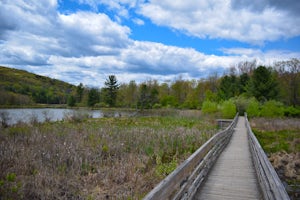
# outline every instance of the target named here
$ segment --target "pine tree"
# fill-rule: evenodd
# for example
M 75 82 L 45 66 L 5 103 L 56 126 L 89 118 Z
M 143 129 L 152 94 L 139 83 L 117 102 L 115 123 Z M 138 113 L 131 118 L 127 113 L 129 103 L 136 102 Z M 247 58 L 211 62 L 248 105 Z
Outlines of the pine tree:
M 253 75 L 250 82 L 249 81 L 248 91 L 250 94 L 260 101 L 265 101 L 275 99 L 277 99 L 279 93 L 278 84 L 272 72 L 272 68 L 267 68 L 263 66 L 260 66 L 253 71 Z
M 106 89 L 105 87 L 106 95 L 106 102 L 110 107 L 114 107 L 116 103 L 117 94 L 118 88 L 119 90 L 119 85 L 117 79 L 115 75 L 109 75 L 108 78 L 105 83 Z

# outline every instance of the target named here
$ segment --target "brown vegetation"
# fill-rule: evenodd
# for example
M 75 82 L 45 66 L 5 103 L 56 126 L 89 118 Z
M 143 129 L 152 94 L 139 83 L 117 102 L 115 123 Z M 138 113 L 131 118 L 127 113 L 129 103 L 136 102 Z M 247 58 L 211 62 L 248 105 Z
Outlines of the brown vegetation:
M 78 122 L 60 122 L 29 125 L 21 124 L 6 128 L 1 128 L 0 139 L 0 199 L 140 199 L 147 193 L 163 178 L 173 170 L 181 162 L 186 158 L 216 132 L 215 125 L 203 120 L 193 117 L 181 117 L 177 114 L 177 117 L 144 117 L 89 119 Z
M 300 195 L 300 119 L 295 119 L 283 118 L 279 119 L 271 118 L 273 119 L 261 118 L 255 118 L 251 120 L 251 125 L 258 139 L 264 150 L 268 155 L 269 159 L 276 171 L 280 178 L 283 182 L 292 200 L 293 199 L 299 199 Z

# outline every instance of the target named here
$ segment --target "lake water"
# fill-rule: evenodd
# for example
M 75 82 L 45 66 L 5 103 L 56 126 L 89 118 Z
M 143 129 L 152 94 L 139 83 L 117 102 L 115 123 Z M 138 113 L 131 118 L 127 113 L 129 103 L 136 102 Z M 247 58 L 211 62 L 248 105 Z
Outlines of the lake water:
M 12 125 L 21 122 L 27 123 L 31 122 L 35 120 L 39 122 L 50 121 L 58 121 L 63 119 L 69 116 L 76 115 L 87 115 L 92 118 L 99 118 L 108 116 L 110 117 L 129 116 L 134 115 L 134 112 L 130 111 L 127 112 L 123 111 L 103 111 L 99 110 L 77 109 L 63 109 L 51 108 L 33 109 L 31 108 L 25 109 L 21 108 L 23 109 L 0 109 L 0 121 L 2 121 L 4 117 L 6 118 L 6 122 L 8 125 Z

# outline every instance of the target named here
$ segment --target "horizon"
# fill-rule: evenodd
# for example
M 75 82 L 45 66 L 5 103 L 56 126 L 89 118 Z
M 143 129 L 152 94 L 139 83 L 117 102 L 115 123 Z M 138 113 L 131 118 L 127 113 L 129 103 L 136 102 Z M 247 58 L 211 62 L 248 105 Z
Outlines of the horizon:
M 293 58 L 300 59 L 300 25 L 299 0 L 290 0 L 285 3 L 267 0 L 263 1 L 245 1 L 241 3 L 235 0 L 222 1 L 218 0 L 209 2 L 188 0 L 183 2 L 179 1 L 135 0 L 78 0 L 46 0 L 42 2 L 31 0 L 24 2 L 22 0 L 10 1 L 0 1 L 0 65 L 18 69 L 60 80 L 76 85 L 80 83 L 94 87 L 102 87 L 108 75 L 112 74 L 116 76 L 119 83 L 129 83 L 132 79 L 138 83 L 150 80 L 165 82 L 175 80 L 180 77 L 187 80 L 206 78 L 215 73 L 221 75 L 231 67 L 236 65 L 240 62 L 257 60 L 258 65 L 271 65 L 277 61 L 289 60 Z

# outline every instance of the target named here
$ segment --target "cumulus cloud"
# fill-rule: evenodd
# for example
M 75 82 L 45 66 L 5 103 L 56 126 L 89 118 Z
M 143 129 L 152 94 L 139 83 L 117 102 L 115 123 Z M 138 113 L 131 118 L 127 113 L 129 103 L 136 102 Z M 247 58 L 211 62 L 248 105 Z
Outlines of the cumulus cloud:
M 146 41 L 135 41 L 130 38 L 131 31 L 129 27 L 123 25 L 113 20 L 106 14 L 93 11 L 81 11 L 65 14 L 58 11 L 57 1 L 53 0 L 36 1 L 32 0 L 23 1 L 19 0 L 1 0 L 0 5 L 0 64 L 24 69 L 36 73 L 59 79 L 75 84 L 83 83 L 88 85 L 97 86 L 102 85 L 109 74 L 115 74 L 121 82 L 128 82 L 133 79 L 139 82 L 152 78 L 162 81 L 174 79 L 180 75 L 185 78 L 196 78 L 203 77 L 213 71 L 222 71 L 242 60 L 250 60 L 259 57 L 261 62 L 270 62 L 276 58 L 283 58 L 300 57 L 299 53 L 276 51 L 263 52 L 259 50 L 242 48 L 221 49 L 225 54 L 224 56 L 208 55 L 191 48 L 184 48 Z M 89 4 L 97 9 L 99 3 L 109 5 L 109 8 L 118 10 L 127 9 L 139 9 L 141 14 L 148 17 L 158 24 L 178 29 L 188 34 L 203 37 L 233 37 L 234 35 L 242 40 L 262 41 L 266 37 L 259 23 L 263 17 L 267 23 L 274 13 L 271 9 L 263 11 L 265 16 L 253 16 L 254 19 L 249 19 L 250 11 L 244 11 L 237 17 L 237 13 L 229 14 L 232 10 L 230 4 L 221 3 L 216 0 L 207 2 L 203 2 L 196 5 L 193 0 L 181 1 L 154 1 L 106 0 L 83 0 L 79 2 Z M 263 36 L 252 36 L 243 28 L 248 19 L 253 28 Z M 233 21 L 224 22 L 223 18 L 217 17 L 211 14 L 226 7 L 222 14 Z M 239 18 L 243 20 L 232 25 L 235 18 Z M 273 25 L 269 24 L 271 33 L 277 22 Z M 236 26 L 240 26 L 244 33 L 239 32 Z M 138 24 L 145 23 L 135 18 Z M 286 15 L 278 12 L 279 17 Z M 257 20 L 256 24 L 250 20 Z M 227 28 L 232 28 L 231 33 Z M 276 33 L 273 38 L 280 34 Z M 226 27 L 222 29 L 221 25 Z
M 289 11 L 287 5 L 285 10 L 279 9 L 271 4 L 263 5 L 257 0 L 257 5 L 249 3 L 243 3 L 239 5 L 240 1 L 219 0 L 203 1 L 198 1 L 196 2 L 192 0 L 180 1 L 164 0 L 166 1 L 153 0 L 146 3 L 142 4 L 139 13 L 151 19 L 155 24 L 170 27 L 179 30 L 187 34 L 202 38 L 218 38 L 234 40 L 255 44 L 262 44 L 266 41 L 273 41 L 282 38 L 287 38 L 296 36 L 300 34 L 300 27 L 294 24 L 300 24 L 299 15 L 295 16 Z M 254 9 L 247 9 L 247 5 L 251 5 Z M 252 11 L 256 8 L 260 8 L 260 12 Z M 298 6 L 300 4 L 295 1 L 290 1 Z
M 237 0 L 232 0 L 231 3 L 232 7 L 236 9 L 250 9 L 255 12 L 260 12 L 266 9 L 271 8 L 282 11 L 290 12 L 291 14 L 296 15 L 299 17 L 300 13 L 299 14 L 300 6 L 300 1 L 296 0 L 284 0 L 286 1 L 278 0 L 245 0 L 241 1 Z
M 121 22 L 121 18 L 130 18 L 130 12 L 135 12 L 153 21 L 156 25 L 168 27 L 174 30 L 180 31 L 186 34 L 201 38 L 217 38 L 233 40 L 259 45 L 263 45 L 267 41 L 273 41 L 284 38 L 290 38 L 300 34 L 300 28 L 294 24 L 300 24 L 300 1 L 296 0 L 289 0 L 285 1 L 277 0 L 246 0 L 242 1 L 234 0 L 225 0 L 198 1 L 190 0 L 181 1 L 165 0 L 164 1 L 156 0 L 79 0 L 80 3 L 89 5 L 97 11 L 98 5 L 105 5 L 112 11 L 116 13 L 115 19 Z M 141 25 L 143 22 L 135 19 L 134 22 Z
M 134 18 L 133 21 L 135 24 L 140 25 L 144 25 L 144 21 L 143 20 L 138 18 Z
M 117 54 L 121 48 L 126 47 L 130 41 L 128 37 L 130 30 L 127 26 L 122 26 L 111 20 L 107 15 L 99 13 L 99 14 L 88 12 L 79 12 L 68 15 L 61 14 L 56 11 L 56 5 L 55 1 L 32 1 L 7 1 L 1 2 L 0 21 L 5 22 L 6 25 L 1 27 L 3 41 L 0 45 L 2 47 L 0 51 L 2 55 L 1 63 L 12 64 L 17 64 L 22 62 L 26 64 L 38 61 L 36 64 L 42 64 L 41 62 L 47 63 L 47 59 L 52 55 L 73 56 L 85 56 L 98 55 Z M 6 24 L 11 21 L 11 25 Z

